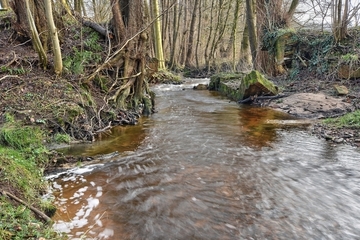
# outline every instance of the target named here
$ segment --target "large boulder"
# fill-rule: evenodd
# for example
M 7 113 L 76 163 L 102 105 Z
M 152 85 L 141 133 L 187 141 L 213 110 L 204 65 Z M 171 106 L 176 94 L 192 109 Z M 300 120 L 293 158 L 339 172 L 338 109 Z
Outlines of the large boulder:
M 218 91 L 223 95 L 224 95 L 230 99 L 236 101 L 238 101 L 240 97 L 240 94 L 238 90 L 239 89 L 239 85 L 242 80 L 246 75 L 246 73 L 219 73 L 212 76 L 211 75 L 209 86 L 209 90 L 213 90 Z
M 276 95 L 278 92 L 277 88 L 272 82 L 268 80 L 261 74 L 257 71 L 252 71 L 249 73 L 221 73 L 214 75 L 210 78 L 209 90 L 214 90 L 218 91 L 230 99 L 236 101 L 240 101 L 247 98 L 251 96 L 272 95 Z
M 257 71 L 253 70 L 255 71 L 252 71 L 243 78 L 240 84 L 239 89 L 239 99 L 237 100 L 242 100 L 250 97 L 251 96 L 258 96 L 265 95 L 270 96 L 279 94 L 278 93 L 278 88 L 272 82 L 265 78 L 262 74 Z

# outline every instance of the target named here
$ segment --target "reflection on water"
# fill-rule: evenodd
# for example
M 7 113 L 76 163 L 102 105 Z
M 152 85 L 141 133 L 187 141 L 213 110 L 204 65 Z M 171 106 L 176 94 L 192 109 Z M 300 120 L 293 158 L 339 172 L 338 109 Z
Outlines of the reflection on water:
M 114 157 L 99 164 L 77 169 L 50 177 L 54 196 L 59 209 L 55 217 L 55 228 L 68 234 L 71 239 L 356 239 L 360 234 L 360 178 L 359 151 L 346 146 L 334 147 L 323 141 L 307 135 L 301 128 L 286 128 L 267 123 L 267 119 L 290 119 L 286 115 L 260 108 L 240 107 L 208 91 L 193 91 L 190 84 L 183 86 L 156 86 L 158 113 L 146 119 L 137 126 L 141 130 L 121 132 L 102 146 L 82 150 L 86 153 L 107 153 L 117 142 L 116 137 L 134 140 L 132 151 Z M 139 133 L 141 137 L 129 136 Z
M 139 124 L 132 126 L 127 125 L 125 126 L 117 126 L 109 130 L 102 133 L 97 136 L 97 141 L 90 144 L 88 143 L 72 145 L 72 146 L 58 150 L 66 154 L 78 155 L 89 156 L 93 156 L 101 154 L 107 154 L 115 152 L 119 152 L 134 151 L 141 143 L 144 139 L 146 135 L 146 129 L 143 127 L 147 124 L 145 122 L 144 124 L 145 118 L 141 118 L 143 119 L 139 119 Z

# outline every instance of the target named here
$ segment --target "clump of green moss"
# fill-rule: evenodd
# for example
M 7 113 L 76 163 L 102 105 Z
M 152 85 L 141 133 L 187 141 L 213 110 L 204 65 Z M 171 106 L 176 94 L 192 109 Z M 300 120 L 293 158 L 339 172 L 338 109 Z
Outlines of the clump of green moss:
M 360 128 L 360 110 L 358 110 L 353 112 L 337 118 L 331 118 L 324 120 L 324 123 L 327 124 L 340 128 L 343 127 Z

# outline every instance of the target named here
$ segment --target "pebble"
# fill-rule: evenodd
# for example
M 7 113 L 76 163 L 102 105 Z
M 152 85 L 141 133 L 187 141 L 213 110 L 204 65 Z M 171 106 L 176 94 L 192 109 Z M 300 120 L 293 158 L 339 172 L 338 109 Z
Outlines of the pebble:
M 340 143 L 344 142 L 344 139 L 342 138 L 335 138 L 333 141 L 336 143 Z

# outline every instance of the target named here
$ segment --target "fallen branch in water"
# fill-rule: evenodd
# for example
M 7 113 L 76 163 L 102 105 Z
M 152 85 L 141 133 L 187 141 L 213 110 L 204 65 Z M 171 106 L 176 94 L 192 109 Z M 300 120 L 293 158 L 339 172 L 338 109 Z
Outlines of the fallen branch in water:
M 48 223 L 50 223 L 52 222 L 51 218 L 50 218 L 44 213 L 37 209 L 38 208 L 33 207 L 19 198 L 6 191 L 2 190 L 0 193 L 4 196 L 6 196 L 22 204 L 27 207 L 31 210 L 37 215 Z
M 276 99 L 286 97 L 290 95 L 282 94 L 277 94 L 279 95 L 271 96 L 256 96 L 258 95 L 251 96 L 245 99 L 238 101 L 238 103 L 244 104 L 246 103 L 250 103 L 256 100 L 261 100 L 272 99 Z

